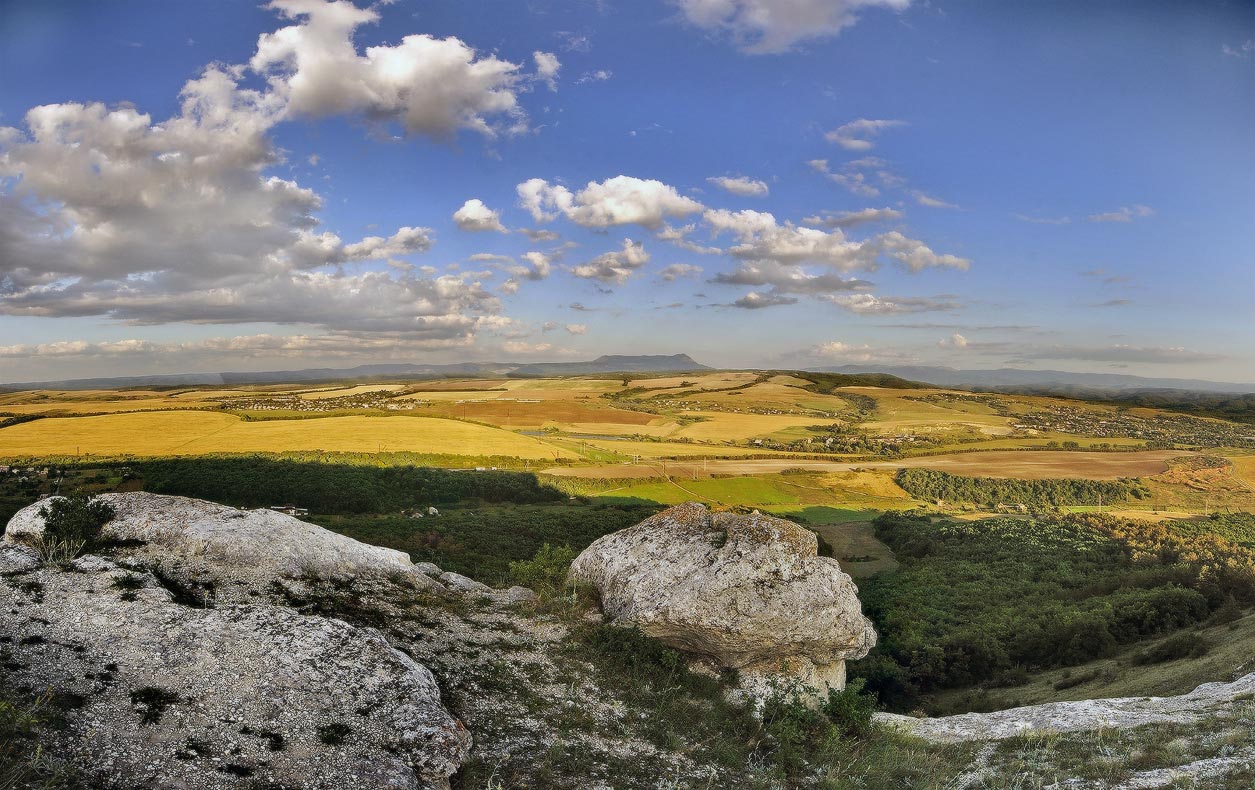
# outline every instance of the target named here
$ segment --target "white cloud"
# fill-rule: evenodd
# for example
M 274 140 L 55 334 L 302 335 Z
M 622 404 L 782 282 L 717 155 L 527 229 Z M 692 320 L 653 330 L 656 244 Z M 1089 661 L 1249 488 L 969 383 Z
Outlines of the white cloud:
M 538 79 L 546 84 L 551 91 L 557 91 L 556 79 L 561 67 L 559 60 L 556 55 L 547 52 L 537 51 L 532 54 L 536 66 Z
M 707 181 L 730 193 L 744 197 L 757 197 L 769 195 L 769 187 L 765 182 L 744 176 L 731 177 L 723 176 L 707 178 Z
M 600 69 L 597 70 L 585 72 L 576 80 L 576 84 L 587 84 L 597 82 L 602 82 L 610 80 L 613 76 L 613 72 L 609 70 Z
M 587 325 L 581 324 L 573 324 L 566 324 L 564 328 L 570 335 L 585 335 L 588 331 Z
M 405 35 L 399 44 L 368 47 L 360 55 L 352 39 L 356 28 L 379 20 L 374 8 L 362 9 L 344 1 L 310 0 L 274 0 L 267 6 L 296 23 L 259 37 L 256 52 L 249 64 L 252 70 L 267 77 L 273 94 L 283 99 L 288 113 L 313 116 L 358 114 L 373 121 L 397 121 L 411 134 L 445 138 L 465 128 L 490 136 L 500 132 L 499 118 L 504 118 L 510 131 L 525 127 L 517 96 L 521 78 L 519 65 L 490 55 L 482 57 L 461 40 L 451 37 L 440 39 L 424 34 Z
M 733 302 L 732 306 L 745 309 L 761 309 L 769 307 L 797 304 L 798 298 L 786 296 L 776 293 L 763 293 L 751 291 Z
M 906 122 L 899 120 L 887 120 L 857 119 L 841 126 L 825 134 L 825 139 L 848 150 L 861 152 L 869 150 L 874 147 L 874 138 L 878 137 L 885 130 L 906 125 Z
M 865 8 L 878 7 L 901 11 L 909 6 L 910 0 L 675 0 L 688 22 L 700 28 L 728 35 L 743 52 L 754 54 L 778 53 L 788 51 L 800 42 L 834 36 L 857 22 L 859 11 Z
M 25 129 L 0 128 L 0 132 L 0 314 L 53 317 L 100 316 L 138 324 L 266 322 L 320 327 L 331 332 L 402 332 L 417 342 L 464 342 L 500 308 L 472 273 L 437 277 L 398 259 L 425 251 L 433 244 L 430 229 L 412 226 L 352 242 L 318 226 L 322 196 L 294 181 L 266 173 L 283 161 L 269 134 L 274 126 L 294 114 L 341 111 L 390 114 L 386 106 L 365 105 L 351 93 L 361 85 L 340 86 L 331 66 L 344 65 L 344 79 L 386 80 L 413 130 L 442 128 L 442 122 L 421 120 L 422 112 L 470 106 L 457 96 L 467 87 L 454 73 L 443 98 L 422 95 L 431 86 L 428 74 L 407 82 L 407 69 L 417 66 L 415 44 L 369 49 L 365 58 L 355 55 L 349 36 L 355 26 L 373 18 L 374 12 L 309 0 L 289 0 L 273 7 L 306 21 L 261 38 L 257 63 L 270 76 L 267 90 L 243 89 L 244 67 L 212 65 L 182 88 L 178 112 L 160 122 L 130 106 L 68 103 L 35 107 L 25 115 Z M 345 271 L 348 263 L 387 260 L 393 271 Z M 431 52 L 447 54 L 465 45 L 448 39 Z M 462 66 L 481 76 L 487 62 L 472 58 Z M 461 110 L 452 127 L 480 125 Z M 311 35 L 327 36 L 326 47 L 312 53 Z M 344 86 L 349 96 L 325 94 L 327 87 Z
M 529 211 L 537 222 L 549 221 L 560 215 L 584 227 L 601 228 L 629 224 L 638 224 L 651 229 L 658 228 L 666 218 L 683 216 L 703 210 L 702 204 L 681 195 L 674 188 L 659 181 L 620 175 L 601 182 L 589 182 L 584 189 L 574 194 L 564 186 L 551 184 L 542 179 L 534 178 L 516 186 L 521 206 Z
M 649 262 L 650 256 L 641 244 L 625 238 L 622 250 L 605 253 L 584 264 L 572 268 L 571 273 L 576 277 L 598 280 L 606 284 L 623 284 L 637 270 Z
M 959 209 L 958 205 L 929 195 L 917 190 L 912 192 L 912 196 L 918 204 L 927 207 L 936 208 Z
M 659 276 L 665 281 L 672 282 L 678 279 L 696 276 L 702 272 L 702 268 L 695 265 L 680 263 L 669 265 L 659 272 Z
M 857 314 L 882 315 L 956 310 L 961 307 L 960 303 L 952 297 L 880 297 L 865 293 L 856 294 L 838 294 L 823 297 L 828 301 L 844 309 Z
M 808 166 L 813 170 L 823 175 L 830 180 L 842 186 L 853 194 L 865 197 L 876 197 L 880 195 L 880 190 L 870 182 L 865 173 L 847 163 L 840 172 L 831 170 L 828 159 L 814 159 L 807 162 Z
M 390 237 L 369 236 L 356 243 L 343 246 L 343 251 L 348 260 L 382 260 L 426 251 L 432 246 L 431 229 L 418 227 L 403 227 Z
M 920 241 L 906 237 L 898 231 L 891 231 L 876 237 L 876 241 L 885 255 L 894 260 L 913 272 L 918 272 L 926 268 L 951 268 L 961 270 L 968 270 L 971 261 L 949 254 L 938 255 Z
M 1111 222 L 1128 223 L 1140 218 L 1145 218 L 1151 216 L 1155 213 L 1153 209 L 1144 205 L 1137 204 L 1130 206 L 1122 207 L 1115 211 L 1090 215 L 1087 219 L 1092 222 Z
M 969 341 L 961 334 L 955 333 L 950 336 L 937 342 L 938 347 L 942 348 L 957 349 L 964 349 L 968 347 Z
M 706 211 L 702 216 L 716 234 L 726 231 L 733 233 L 740 243 L 728 249 L 733 256 L 754 262 L 770 261 L 783 264 L 819 263 L 840 271 L 874 270 L 883 256 L 915 272 L 931 267 L 967 269 L 971 262 L 952 255 L 938 255 L 921 242 L 893 231 L 862 241 L 851 241 L 839 228 L 829 231 L 778 223 L 772 214 L 747 210 L 733 212 L 723 209 Z
M 468 232 L 508 232 L 501 222 L 499 213 L 490 209 L 480 199 L 469 199 L 451 216 L 459 229 Z
M 849 228 L 871 223 L 886 222 L 900 219 L 905 215 L 901 211 L 887 207 L 885 208 L 868 208 L 859 210 L 834 213 L 825 212 L 821 215 L 807 217 L 802 220 L 803 224 L 814 226 L 822 226 L 834 228 Z
M 859 363 L 880 362 L 884 363 L 909 361 L 914 358 L 896 351 L 878 348 L 865 344 L 854 344 L 841 341 L 830 341 L 815 346 L 810 352 L 815 356 L 827 358 L 848 363 Z

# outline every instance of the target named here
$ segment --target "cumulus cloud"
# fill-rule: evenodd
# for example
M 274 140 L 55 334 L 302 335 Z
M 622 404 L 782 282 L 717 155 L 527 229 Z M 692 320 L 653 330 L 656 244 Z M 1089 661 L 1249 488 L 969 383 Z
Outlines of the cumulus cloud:
M 859 11 L 866 8 L 883 8 L 900 11 L 908 7 L 911 0 L 675 0 L 686 20 L 699 28 L 729 36 L 741 51 L 752 54 L 782 53 L 791 49 L 800 42 L 834 36 L 857 22 Z
M 680 263 L 670 265 L 659 271 L 659 276 L 665 281 L 672 282 L 682 278 L 696 276 L 702 272 L 702 268 L 695 265 Z
M 757 197 L 769 195 L 769 187 L 765 182 L 744 176 L 722 176 L 707 178 L 708 182 L 732 194 L 744 197 Z
M 437 277 L 400 259 L 427 251 L 434 242 L 429 228 L 410 226 L 353 241 L 318 227 L 323 200 L 313 189 L 267 172 L 283 161 L 269 134 L 275 125 L 294 116 L 349 112 L 380 120 L 398 119 L 415 133 L 443 133 L 466 127 L 490 133 L 487 119 L 495 107 L 513 114 L 513 65 L 478 57 L 460 42 L 409 36 L 397 47 L 376 47 L 357 55 L 350 38 L 356 26 L 375 19 L 375 11 L 315 0 L 281 0 L 270 7 L 300 22 L 260 38 L 253 67 L 268 76 L 265 89 L 244 88 L 245 67 L 213 65 L 183 87 L 177 112 L 160 122 L 130 105 L 63 103 L 32 108 L 25 116 L 23 129 L 0 127 L 0 313 L 31 316 L 101 316 L 137 324 L 265 322 L 310 325 L 337 332 L 397 332 L 420 342 L 463 342 L 500 309 L 473 273 Z M 394 271 L 352 271 L 349 264 L 386 260 Z
M 499 213 L 490 209 L 480 199 L 468 199 L 453 215 L 453 219 L 460 230 L 471 232 L 508 232 L 501 222 Z
M 1137 219 L 1149 217 L 1155 213 L 1153 209 L 1144 205 L 1136 204 L 1131 206 L 1122 207 L 1115 211 L 1090 215 L 1087 219 L 1092 222 L 1111 222 L 1128 223 Z
M 573 324 L 566 324 L 564 328 L 570 335 L 585 335 L 588 331 L 587 325 L 581 324 Z
M 906 125 L 906 122 L 899 120 L 887 120 L 857 119 L 841 126 L 825 134 L 825 139 L 848 150 L 859 152 L 867 151 L 874 147 L 874 139 L 886 130 Z
M 711 254 L 720 254 L 725 251 L 717 247 L 702 245 L 692 241 L 689 237 L 697 228 L 696 224 L 691 223 L 683 226 L 677 227 L 666 224 L 654 235 L 657 239 L 668 242 L 684 250 L 704 255 Z
M 938 347 L 950 349 L 964 349 L 968 347 L 969 343 L 966 337 L 959 333 L 955 333 L 950 336 L 937 342 Z
M 650 256 L 645 250 L 643 244 L 625 238 L 622 250 L 605 253 L 583 264 L 571 268 L 571 273 L 577 277 L 597 280 L 606 284 L 623 284 L 637 270 L 649 262 Z
M 526 126 L 518 100 L 522 66 L 490 55 L 483 56 L 454 36 L 442 39 L 423 34 L 405 35 L 399 44 L 368 47 L 361 54 L 352 40 L 357 27 L 378 21 L 380 15 L 372 8 L 362 9 L 342 0 L 272 0 L 268 7 L 296 23 L 259 37 L 256 52 L 248 63 L 252 70 L 266 77 L 274 95 L 283 99 L 287 112 L 305 116 L 359 115 L 373 121 L 396 121 L 410 134 L 446 138 L 465 128 L 491 137 L 501 131 L 503 118 L 506 130 L 517 131 Z M 550 63 L 535 59 L 542 81 L 556 75 L 556 58 Z M 547 78 L 544 71 L 552 65 L 554 70 Z
M 630 224 L 637 224 L 652 229 L 659 228 L 667 217 L 680 217 L 701 211 L 704 207 L 698 202 L 679 194 L 673 187 L 656 180 L 619 175 L 601 182 L 590 181 L 579 193 L 573 193 L 564 186 L 552 184 L 540 178 L 533 178 L 516 186 L 520 206 L 529 211 L 537 222 L 551 221 L 560 215 L 584 227 L 599 228 Z
M 518 230 L 532 241 L 555 241 L 560 239 L 561 235 L 554 231 L 546 229 L 534 229 L 522 228 Z
M 890 362 L 901 362 L 913 358 L 896 351 L 878 348 L 865 344 L 855 344 L 842 341 L 829 341 L 816 346 L 811 349 L 812 356 L 821 357 L 849 363 Z

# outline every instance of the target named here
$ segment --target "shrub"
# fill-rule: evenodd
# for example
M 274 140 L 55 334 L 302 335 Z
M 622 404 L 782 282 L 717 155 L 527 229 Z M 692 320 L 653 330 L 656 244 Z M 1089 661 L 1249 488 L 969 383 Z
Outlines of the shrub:
M 44 531 L 35 546 L 47 562 L 63 563 L 98 545 L 103 526 L 116 515 L 114 508 L 106 502 L 81 493 L 74 493 L 67 496 L 50 499 L 40 510 L 40 515 L 44 522 Z
M 864 690 L 864 680 L 857 678 L 850 681 L 845 688 L 839 691 L 831 690 L 822 710 L 829 720 L 845 737 L 861 737 L 871 732 L 873 715 L 877 708 L 877 699 L 875 694 Z
M 1209 640 L 1197 633 L 1189 632 L 1177 634 L 1145 650 L 1141 651 L 1133 657 L 1133 662 L 1140 665 L 1157 664 L 1187 658 L 1197 658 L 1207 654 L 1212 646 Z
M 517 584 L 531 588 L 541 594 L 555 594 L 563 589 L 569 569 L 576 556 L 574 550 L 567 546 L 554 546 L 545 542 L 531 559 L 510 562 L 509 567 L 511 579 Z

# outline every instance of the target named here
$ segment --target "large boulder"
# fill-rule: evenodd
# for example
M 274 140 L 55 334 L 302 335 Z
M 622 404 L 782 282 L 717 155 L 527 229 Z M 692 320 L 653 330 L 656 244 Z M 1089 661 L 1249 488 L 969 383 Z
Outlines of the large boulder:
M 470 734 L 443 706 L 437 682 L 428 669 L 391 647 L 378 632 L 329 618 L 305 616 L 281 606 L 258 604 L 197 608 L 180 604 L 154 575 L 125 569 L 102 557 L 82 556 L 65 569 L 40 564 L 31 549 L 0 543 L 0 634 L 10 635 L 0 645 L 10 686 L 37 692 L 53 688 L 66 703 L 61 726 L 46 733 L 45 751 L 78 767 L 87 786 L 107 788 L 230 788 L 246 786 L 301 788 L 444 788 L 470 751 Z
M 569 573 L 572 583 L 593 585 L 599 591 L 604 615 L 613 624 L 633 626 L 671 646 L 723 668 L 738 670 L 743 694 L 759 701 L 783 686 L 806 687 L 820 696 L 845 686 L 845 660 L 864 657 L 876 641 L 871 623 L 861 612 L 855 584 L 834 559 L 818 556 L 816 535 L 790 522 L 758 514 L 745 515 L 711 511 L 701 504 L 687 503 L 667 510 L 635 526 L 598 539 L 576 558 Z
M 420 588 L 440 589 L 440 585 L 414 564 L 404 552 L 366 544 L 293 517 L 265 509 L 245 510 L 190 498 L 135 492 L 104 494 L 98 498 L 113 506 L 116 516 L 102 528 L 103 537 L 124 544 L 124 554 L 157 572 L 176 577 L 189 586 L 212 587 L 218 600 L 233 600 L 277 581 L 293 579 L 324 581 L 342 578 L 391 577 Z M 22 509 L 10 519 L 4 537 L 8 542 L 29 543 L 43 533 L 42 501 Z

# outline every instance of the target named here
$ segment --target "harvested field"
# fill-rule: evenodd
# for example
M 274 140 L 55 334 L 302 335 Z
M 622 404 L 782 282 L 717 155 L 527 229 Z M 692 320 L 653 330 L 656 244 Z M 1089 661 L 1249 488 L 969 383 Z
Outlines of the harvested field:
M 579 401 L 563 400 L 535 402 L 501 398 L 489 400 L 469 400 L 459 403 L 437 403 L 422 409 L 423 415 L 464 418 L 509 427 L 541 427 L 551 423 L 568 430 L 578 430 L 566 427 L 574 423 L 589 426 L 605 423 L 626 426 L 643 426 L 666 421 L 650 413 L 605 407 Z
M 941 455 L 892 461 L 839 462 L 781 458 L 718 460 L 703 462 L 670 462 L 667 466 L 669 473 L 681 475 L 697 472 L 708 474 L 767 474 L 793 468 L 817 471 L 844 472 L 859 469 L 892 469 L 908 467 L 932 468 L 960 475 L 1015 478 L 1021 479 L 1076 478 L 1108 480 L 1124 477 L 1143 477 L 1167 471 L 1169 459 L 1190 455 L 1183 451 L 1161 450 L 1153 451 L 1104 453 L 1063 451 L 998 451 Z M 657 477 L 657 465 L 612 465 L 608 466 L 565 468 L 546 470 L 549 474 L 593 478 Z
M 231 415 L 191 411 L 183 412 L 155 412 L 72 418 L 50 418 L 0 429 L 0 457 L 74 455 L 78 454 L 151 456 L 315 450 L 351 452 L 399 451 L 478 456 L 502 455 L 528 459 L 572 458 L 576 455 L 536 439 L 494 428 L 452 420 L 403 416 L 389 417 L 332 417 L 312 419 L 247 422 Z

